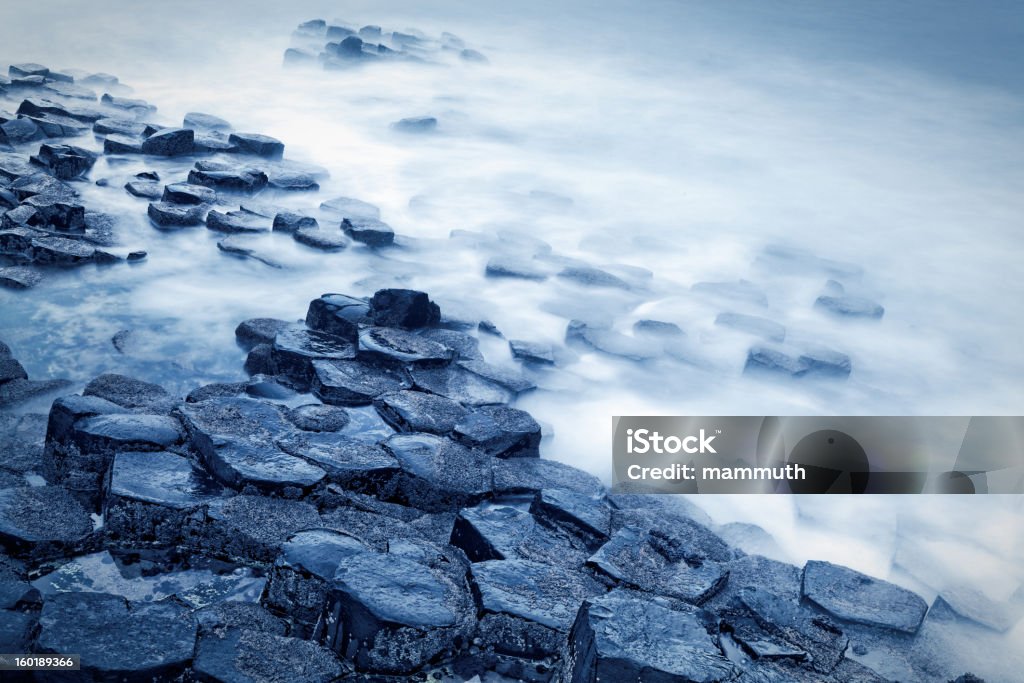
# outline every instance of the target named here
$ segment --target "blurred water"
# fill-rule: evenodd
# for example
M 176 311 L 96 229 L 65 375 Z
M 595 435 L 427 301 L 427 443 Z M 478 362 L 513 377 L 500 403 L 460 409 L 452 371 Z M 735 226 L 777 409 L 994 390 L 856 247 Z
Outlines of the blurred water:
M 508 337 L 561 343 L 569 317 L 608 321 L 624 333 L 641 317 L 673 321 L 688 334 L 673 352 L 642 364 L 591 352 L 537 379 L 542 388 L 520 400 L 553 433 L 544 454 L 608 477 L 611 414 L 1021 414 L 1024 358 L 1021 353 L 1023 206 L 1022 7 L 1013 3 L 783 3 L 650 2 L 417 4 L 405 2 L 180 3 L 159 7 L 119 1 L 86 11 L 73 1 L 0 6 L 0 63 L 26 61 L 114 73 L 160 108 L 158 120 L 176 123 L 186 111 L 205 111 L 286 141 L 286 158 L 322 166 L 331 172 L 316 196 L 259 197 L 300 208 L 340 194 L 374 202 L 404 240 L 405 248 L 377 255 L 357 248 L 338 254 L 317 254 L 278 234 L 259 238 L 255 248 L 287 266 L 281 270 L 225 256 L 203 228 L 162 235 L 148 226 L 144 203 L 118 189 L 136 167 L 97 165 L 91 178 L 109 177 L 113 188 L 82 188 L 89 203 L 120 215 L 122 240 L 150 251 L 145 264 L 53 274 L 35 290 L 2 296 L 2 334 L 34 376 L 70 376 L 81 383 L 105 369 L 130 372 L 184 391 L 201 382 L 241 378 L 242 352 L 234 345 L 232 328 L 248 316 L 301 317 L 309 300 L 328 290 L 363 294 L 393 284 L 426 289 L 450 312 L 492 320 Z M 750 521 L 771 530 L 788 560 L 832 559 L 905 584 L 930 596 L 947 584 L 969 582 L 1002 600 L 1024 581 L 1024 510 L 1018 497 L 804 499 L 699 497 L 717 522 Z M 338 16 L 349 23 L 454 32 L 490 57 L 490 65 L 382 65 L 346 72 L 282 69 L 281 56 L 300 20 Z M 791 341 L 828 345 L 851 355 L 855 371 L 841 383 L 769 381 L 740 374 L 752 337 L 713 324 L 725 310 L 768 316 L 785 325 Z M 553 254 L 605 267 L 636 284 L 630 291 L 585 288 L 554 278 L 542 283 L 484 278 L 483 267 L 490 254 L 536 254 L 535 237 L 551 245 Z M 836 271 L 817 258 L 841 262 L 847 288 L 879 300 L 887 310 L 881 322 L 867 324 L 828 318 L 810 305 Z M 696 282 L 750 280 L 764 291 L 769 305 L 711 297 L 690 290 Z M 390 131 L 389 122 L 425 113 L 439 118 L 438 134 L 420 139 Z M 118 355 L 109 339 L 121 329 L 134 329 L 142 341 L 134 354 Z M 813 256 L 789 260 L 765 257 L 767 245 L 797 246 Z M 511 364 L 505 344 L 484 340 L 489 361 Z M 971 562 L 935 561 L 934 541 Z

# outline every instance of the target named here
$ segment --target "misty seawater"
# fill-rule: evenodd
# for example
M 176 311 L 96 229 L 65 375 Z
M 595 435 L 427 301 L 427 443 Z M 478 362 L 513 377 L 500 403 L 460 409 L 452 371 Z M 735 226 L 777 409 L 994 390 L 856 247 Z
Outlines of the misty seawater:
M 561 344 L 570 318 L 609 325 L 628 336 L 637 319 L 671 320 L 687 333 L 672 352 L 640 361 L 590 351 L 532 377 L 540 387 L 517 402 L 546 426 L 543 454 L 609 478 L 611 415 L 856 414 L 958 415 L 1021 414 L 1024 359 L 1020 353 L 1024 195 L 1022 86 L 1007 64 L 1021 65 L 1021 10 L 991 2 L 990 23 L 958 14 L 949 2 L 888 15 L 882 2 L 845 9 L 786 2 L 771 18 L 752 4 L 646 3 L 475 4 L 472 8 L 394 3 L 296 3 L 237 7 L 185 2 L 155 9 L 121 1 L 90 10 L 68 1 L 0 8 L 0 63 L 27 61 L 113 73 L 158 108 L 157 121 L 175 123 L 188 111 L 207 112 L 286 142 L 286 158 L 327 169 L 320 193 L 256 199 L 305 209 L 340 194 L 373 202 L 402 238 L 403 248 L 379 253 L 353 247 L 337 254 L 318 254 L 279 234 L 260 237 L 253 248 L 284 266 L 280 270 L 219 252 L 214 234 L 200 228 L 162 234 L 150 226 L 143 201 L 114 188 L 81 187 L 85 204 L 119 216 L 122 246 L 149 251 L 144 264 L 56 271 L 32 291 L 0 293 L 0 334 L 34 377 L 70 377 L 80 386 L 105 370 L 134 375 L 183 394 L 200 383 L 242 380 L 244 352 L 235 345 L 233 328 L 246 317 L 291 318 L 324 291 L 365 295 L 388 285 L 427 290 L 448 315 L 491 321 L 509 338 Z M 798 563 L 814 558 L 839 562 L 910 587 L 929 599 L 948 586 L 965 583 L 1003 601 L 1024 582 L 1024 506 L 1018 497 L 699 497 L 692 499 L 718 523 L 757 523 L 775 539 L 754 551 Z M 455 33 L 488 55 L 490 64 L 386 65 L 340 72 L 281 67 L 295 25 L 313 17 Z M 828 346 L 850 355 L 854 370 L 847 381 L 770 380 L 741 373 L 753 336 L 714 323 L 722 311 L 764 316 L 784 325 L 790 342 Z M 578 259 L 623 278 L 630 289 L 587 287 L 553 276 L 542 282 L 484 277 L 489 257 Z M 830 278 L 886 307 L 880 322 L 828 317 L 811 306 Z M 768 302 L 709 295 L 693 284 L 753 282 Z M 438 118 L 437 134 L 413 137 L 388 128 L 391 121 L 421 114 Z M 482 350 L 492 363 L 514 365 L 504 341 L 482 336 Z M 119 188 L 127 171 L 101 159 L 90 175 Z M 110 337 L 129 328 L 139 340 L 134 353 L 118 354 Z M 1007 638 L 1024 648 L 1021 624 Z

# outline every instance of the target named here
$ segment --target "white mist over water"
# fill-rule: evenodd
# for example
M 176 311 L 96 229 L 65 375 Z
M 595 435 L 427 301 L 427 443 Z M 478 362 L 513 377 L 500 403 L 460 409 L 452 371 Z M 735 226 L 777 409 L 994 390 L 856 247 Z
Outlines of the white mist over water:
M 280 234 L 266 237 L 261 249 L 289 267 L 280 271 L 220 254 L 207 230 L 156 233 L 145 219 L 145 203 L 113 190 L 84 189 L 88 203 L 122 215 L 125 243 L 150 251 L 146 264 L 53 274 L 35 290 L 2 296 L 2 333 L 34 376 L 69 376 L 83 382 L 101 371 L 124 371 L 185 391 L 199 382 L 239 378 L 243 355 L 233 344 L 232 327 L 249 316 L 301 317 L 309 300 L 327 291 L 367 294 L 382 285 L 424 288 L 447 309 L 490 319 L 509 337 L 561 343 L 569 317 L 607 321 L 624 332 L 641 317 L 674 321 L 686 331 L 685 363 L 666 357 L 640 364 L 595 353 L 540 378 L 541 389 L 519 401 L 553 432 L 544 454 L 609 477 L 612 414 L 1020 414 L 1024 407 L 1024 357 L 1021 353 L 1024 153 L 1021 9 L 994 1 L 958 11 L 954 3 L 856 4 L 789 2 L 770 10 L 752 3 L 449 3 L 175 3 L 158 7 L 113 1 L 88 9 L 74 1 L 0 7 L 1 63 L 25 61 L 114 73 L 159 108 L 158 121 L 176 123 L 186 111 L 205 111 L 285 141 L 287 158 L 322 165 L 332 174 L 317 194 L 283 199 L 289 206 L 310 208 L 341 194 L 376 203 L 410 248 L 376 256 L 358 248 L 331 255 L 311 253 Z M 1002 600 L 1024 581 L 1024 511 L 1017 496 L 807 499 L 702 496 L 696 499 L 718 522 L 749 521 L 768 528 L 789 560 L 830 559 L 903 583 L 930 597 L 947 584 L 969 582 Z M 382 65 L 346 72 L 282 69 L 281 56 L 297 23 L 317 17 L 457 34 L 490 57 L 490 65 Z M 831 346 L 851 355 L 854 371 L 847 382 L 767 382 L 740 374 L 752 338 L 712 324 L 725 310 L 764 315 L 786 325 L 789 338 Z M 631 292 L 577 287 L 554 278 L 542 283 L 484 279 L 483 266 L 493 252 L 533 253 L 515 235 L 543 239 L 557 253 L 599 265 L 648 269 L 652 278 L 621 270 L 641 284 Z M 777 243 L 862 268 L 843 284 L 883 303 L 886 317 L 870 324 L 826 318 L 810 306 L 832 275 L 815 263 L 764 259 L 764 247 Z M 769 307 L 699 296 L 689 288 L 696 282 L 750 280 L 766 291 Z M 125 327 L 150 332 L 148 351 L 129 359 L 115 353 L 109 337 Z M 389 122 L 425 113 L 439 118 L 439 134 L 421 138 L 394 134 Z M 495 242 L 447 238 L 453 229 L 503 236 Z M 484 342 L 490 361 L 509 362 L 503 344 Z M 92 178 L 125 172 L 99 163 Z M 568 206 L 531 191 L 572 198 Z

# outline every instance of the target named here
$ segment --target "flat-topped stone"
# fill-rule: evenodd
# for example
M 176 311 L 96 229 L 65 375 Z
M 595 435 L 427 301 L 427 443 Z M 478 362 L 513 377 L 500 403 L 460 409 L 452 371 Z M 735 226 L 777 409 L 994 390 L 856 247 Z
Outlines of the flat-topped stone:
M 811 560 L 805 565 L 802 586 L 803 596 L 839 619 L 847 621 L 912 633 L 917 631 L 928 609 L 927 603 L 918 595 L 889 582 L 874 578 L 848 568 L 827 562 Z

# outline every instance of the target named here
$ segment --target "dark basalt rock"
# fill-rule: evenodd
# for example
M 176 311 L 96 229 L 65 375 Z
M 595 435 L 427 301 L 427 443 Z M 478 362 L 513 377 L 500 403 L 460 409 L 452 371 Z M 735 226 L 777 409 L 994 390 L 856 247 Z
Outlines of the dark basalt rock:
M 402 469 L 396 501 L 427 511 L 452 510 L 476 503 L 489 494 L 492 488 L 490 467 L 491 457 L 481 452 L 469 449 L 448 439 L 431 434 L 414 433 L 394 435 L 384 442 L 384 447 L 394 455 Z
M 442 396 L 416 391 L 404 390 L 381 395 L 374 400 L 373 405 L 384 420 L 398 431 L 407 432 L 423 432 L 442 435 L 451 433 L 455 428 L 470 412 L 457 402 Z
M 287 454 L 274 445 L 275 440 L 295 432 L 275 406 L 257 400 L 246 398 L 218 398 L 196 403 L 179 405 L 176 412 L 182 419 L 188 432 L 191 444 L 212 474 L 224 484 L 239 489 L 249 485 L 265 490 L 309 489 L 327 476 L 324 471 L 300 458 Z
M 346 361 L 342 360 L 328 361 L 312 361 L 313 375 L 311 382 L 311 390 L 319 399 L 329 404 L 344 406 L 367 405 L 381 395 L 409 388 L 411 384 L 406 371 L 369 366 L 357 361 Z
M 556 461 L 536 458 L 509 458 L 496 460 L 492 463 L 494 492 L 497 496 L 506 495 L 535 494 L 544 489 L 555 488 L 568 490 L 587 495 L 599 495 L 605 490 L 597 478 L 578 469 Z
M 103 374 L 90 381 L 85 387 L 82 392 L 84 396 L 96 396 L 125 408 L 134 409 L 143 409 L 150 412 L 159 413 L 169 413 L 176 401 L 161 386 L 118 374 Z
M 367 301 L 340 294 L 325 294 L 318 299 L 311 301 L 305 320 L 307 326 L 315 330 L 339 336 L 354 343 L 358 340 L 359 326 L 370 322 L 369 314 L 370 310 Z
M 229 628 L 237 628 L 269 634 L 282 636 L 287 633 L 287 624 L 260 605 L 229 600 L 208 605 L 194 612 L 199 628 L 201 638 L 211 632 L 221 632 Z
M 126 183 L 124 187 L 128 193 L 134 196 L 152 200 L 159 200 L 162 196 L 163 192 L 161 183 L 149 180 L 134 180 Z
M 336 433 L 309 433 L 289 437 L 278 441 L 278 445 L 286 452 L 313 462 L 327 472 L 327 480 L 351 490 L 376 492 L 382 490 L 397 475 L 399 468 L 396 459 L 381 447 L 352 439 Z
M 14 119 L 0 124 L 0 131 L 2 131 L 6 142 L 12 144 L 21 144 L 41 139 L 45 136 L 42 131 L 36 123 L 29 119 Z
M 67 490 L 56 486 L 22 487 L 0 490 L 0 542 L 9 553 L 36 561 L 51 559 L 68 553 L 79 547 L 94 529 L 88 513 Z
M 436 551 L 419 552 L 415 560 L 393 551 L 385 554 L 368 551 L 341 558 L 331 582 L 328 610 L 337 620 L 329 622 L 325 641 L 340 654 L 354 662 L 357 669 L 373 672 L 400 674 L 413 672 L 442 655 L 453 653 L 458 641 L 468 636 L 473 623 L 470 597 L 464 586 L 464 574 L 450 564 L 451 560 Z
M 19 116 L 40 117 L 53 116 L 82 123 L 92 123 L 105 117 L 105 113 L 98 109 L 90 107 L 78 107 L 66 105 L 42 98 L 31 97 L 23 100 L 16 111 Z
M 404 118 L 391 124 L 391 128 L 399 132 L 419 134 L 430 133 L 436 131 L 438 122 L 435 117 L 427 116 L 414 117 Z
M 452 527 L 449 543 L 463 550 L 472 562 L 495 560 L 520 559 L 542 562 L 551 566 L 577 570 L 583 565 L 587 555 L 586 549 L 581 539 L 558 528 L 540 524 L 534 516 L 521 508 L 500 504 L 494 505 L 486 503 L 478 507 L 461 509 Z
M 242 348 L 249 350 L 260 344 L 272 344 L 278 333 L 294 324 L 283 320 L 268 318 L 255 318 L 241 322 L 235 329 L 236 340 Z
M 210 132 L 197 134 L 194 140 L 193 149 L 195 154 L 236 153 L 239 151 L 237 146 L 229 141 L 227 137 L 222 133 L 212 131 Z
M 330 405 L 314 404 L 309 404 L 290 409 L 287 414 L 288 419 L 298 428 L 304 431 L 319 432 L 337 432 L 345 428 L 349 423 L 348 413 L 342 408 Z
M 349 245 L 349 241 L 345 236 L 340 233 L 332 233 L 327 231 L 323 231 L 316 227 L 302 227 L 294 231 L 293 236 L 296 241 L 307 246 L 324 251 L 338 251 L 344 249 Z
M 410 373 L 415 387 L 420 390 L 439 395 L 469 406 L 482 406 L 508 403 L 515 397 L 510 391 L 456 365 L 443 367 L 414 367 Z
M 570 631 L 563 680 L 571 682 L 646 680 L 668 683 L 716 683 L 733 680 L 737 672 L 715 645 L 696 612 L 673 609 L 668 605 L 646 596 L 616 589 L 605 595 L 585 601 Z M 673 636 L 666 640 L 665 633 Z
M 385 327 L 369 327 L 358 331 L 358 357 L 366 362 L 396 365 L 413 364 L 418 365 L 445 365 L 453 359 L 454 352 L 446 346 L 400 329 Z
M 520 340 L 509 340 L 509 347 L 513 357 L 519 360 L 532 363 L 551 365 L 555 363 L 554 349 L 551 345 Z
M 345 217 L 342 222 L 341 227 L 344 233 L 353 240 L 365 244 L 370 247 L 384 247 L 394 243 L 395 232 L 391 227 L 377 219 L 350 217 Z
M 744 332 L 758 336 L 770 341 L 780 342 L 784 341 L 786 334 L 785 326 L 763 317 L 730 312 L 726 312 L 718 315 L 715 320 L 716 325 L 728 327 Z
M 0 418 L 0 468 L 17 474 L 22 477 L 29 472 L 42 473 L 42 459 L 48 416 L 30 413 L 21 416 L 9 415 L 5 418 Z
M 36 211 L 28 223 L 34 226 L 66 232 L 82 232 L 85 227 L 85 207 L 77 201 L 65 199 L 50 195 L 34 195 L 24 200 L 23 205 Z
M 149 218 L 159 227 L 166 227 L 171 228 L 197 226 L 203 223 L 206 212 L 206 208 L 202 206 L 173 204 L 161 201 L 150 203 L 147 210 Z
M 49 77 L 50 71 L 48 67 L 35 63 L 21 63 L 9 65 L 8 74 L 12 79 L 17 78 L 22 78 L 32 76 Z
M 292 534 L 304 529 L 320 527 L 320 518 L 315 507 L 301 501 L 246 495 L 239 495 L 228 499 L 219 499 L 210 504 L 204 525 L 196 532 L 195 541 L 198 550 L 225 558 L 266 563 L 271 563 L 280 555 L 282 546 Z
M 838 627 L 825 618 L 817 616 L 796 603 L 779 597 L 764 589 L 748 587 L 739 591 L 739 600 L 758 627 L 808 653 L 810 668 L 819 673 L 827 673 L 833 670 L 843 657 L 849 640 Z
M 195 130 L 230 130 L 231 126 L 229 122 L 221 118 L 209 114 L 196 112 L 190 112 L 185 114 L 182 127 Z
M 246 358 L 244 365 L 244 370 L 250 375 L 264 374 L 271 375 L 276 374 L 276 369 L 273 359 L 273 349 L 272 344 L 258 344 L 252 348 Z
M 104 139 L 103 152 L 108 155 L 127 154 L 143 154 L 142 145 L 143 139 L 119 134 L 110 134 Z
M 645 531 L 639 527 L 626 527 L 619 530 L 592 556 L 588 559 L 588 563 L 613 579 L 627 586 L 654 593 L 671 596 L 695 604 L 701 604 L 721 589 L 728 578 L 728 570 L 713 562 L 701 560 L 691 548 L 671 542 L 679 540 L 666 538 L 656 532 Z
M 421 337 L 443 344 L 454 351 L 456 359 L 473 360 L 483 360 L 483 356 L 479 349 L 479 340 L 472 335 L 459 331 L 442 328 L 429 328 L 421 331 Z
M 534 659 L 558 656 L 581 604 L 587 599 L 605 593 L 605 587 L 584 573 L 568 571 L 545 564 L 523 560 L 496 560 L 474 563 L 470 569 L 471 588 L 481 617 L 479 635 L 484 645 L 500 653 Z
M 121 452 L 114 457 L 105 493 L 104 518 L 106 534 L 115 542 L 126 542 L 132 545 L 149 544 L 169 546 L 185 542 L 183 535 L 196 518 L 201 518 L 203 506 L 222 495 L 223 489 L 204 472 L 179 455 L 163 451 L 153 452 Z
M 273 362 L 277 372 L 286 375 L 302 387 L 308 387 L 314 378 L 313 361 L 351 360 L 356 356 L 356 348 L 344 338 L 298 326 L 293 326 L 281 330 L 275 338 L 273 346 Z
M 259 681 L 293 681 L 304 683 L 328 683 L 339 679 L 349 669 L 329 650 L 310 641 L 249 629 L 228 628 L 212 630 L 200 637 L 196 648 L 194 670 L 201 680 L 225 683 L 245 683 Z
M 143 100 L 139 99 L 127 98 L 115 96 L 105 93 L 101 98 L 101 103 L 114 108 L 132 111 L 137 116 L 141 116 L 150 115 L 156 112 L 156 107 Z
M 830 377 L 839 379 L 848 377 L 852 370 L 852 363 L 848 355 L 830 349 L 820 348 L 807 351 L 801 354 L 798 359 L 807 369 L 805 373 L 809 376 Z
M 343 218 L 349 218 L 379 220 L 381 215 L 378 207 L 372 204 L 357 199 L 345 197 L 338 197 L 321 203 L 320 208 L 325 211 L 342 214 Z
M 269 175 L 269 184 L 272 188 L 283 191 L 292 192 L 317 191 L 321 188 L 314 174 L 300 171 L 284 170 L 274 170 Z
M 884 308 L 879 304 L 869 299 L 851 296 L 831 296 L 823 295 L 816 299 L 814 306 L 833 314 L 844 317 L 876 319 L 882 318 L 884 314 Z
M 44 173 L 32 173 L 19 177 L 11 182 L 10 189 L 21 202 L 36 195 L 58 200 L 71 201 L 77 199 L 78 194 L 70 185 Z
M 534 517 L 551 526 L 558 526 L 583 539 L 589 549 L 597 550 L 609 537 L 611 526 L 611 516 L 609 507 L 601 495 L 595 496 L 557 488 L 546 488 L 541 490 L 532 503 L 530 510 Z
M 156 132 L 144 140 L 141 147 L 143 153 L 153 155 L 170 157 L 187 155 L 192 154 L 195 136 L 194 131 L 190 129 L 177 128 L 175 129 L 164 129 Z
M 242 211 L 232 211 L 224 213 L 214 209 L 208 212 L 206 218 L 206 225 L 208 229 L 226 233 L 255 233 L 268 232 L 271 227 L 269 221 L 257 215 Z
M 1 610 L 0 615 L 0 649 L 7 653 L 15 653 L 28 652 L 34 641 L 33 635 L 37 627 L 38 615 L 34 612 L 25 612 L 10 610 Z M 12 672 L 7 672 L 12 681 L 31 680 L 30 678 L 18 678 L 19 674 Z
M 31 157 L 31 161 L 46 168 L 57 178 L 63 180 L 70 180 L 83 175 L 91 169 L 95 162 L 97 157 L 94 153 L 79 147 L 68 145 L 57 145 L 43 144 L 37 155 Z
M 109 118 L 103 118 L 93 122 L 93 132 L 99 135 L 108 135 L 112 134 L 124 136 L 131 138 L 143 138 L 147 133 L 151 134 L 155 132 L 148 124 L 128 120 Z
M 180 424 L 172 417 L 161 415 L 125 414 L 98 415 L 81 419 L 74 424 L 73 441 L 84 451 L 90 453 L 115 452 L 121 450 L 160 450 L 180 443 L 182 436 Z
M 202 185 L 195 185 L 188 183 L 174 183 L 165 186 L 162 197 L 163 202 L 192 205 L 211 204 L 217 201 L 216 191 Z
M 279 159 L 283 156 L 284 144 L 280 141 L 272 137 L 258 134 L 242 133 L 232 133 L 228 138 L 230 142 L 238 147 L 239 152 L 269 158 Z
M 17 379 L 28 379 L 27 373 L 19 361 L 9 356 L 0 358 L 0 384 L 2 384 Z
M 259 169 L 243 167 L 234 167 L 223 164 L 204 164 L 198 161 L 195 169 L 190 171 L 187 179 L 188 183 L 206 186 L 221 192 L 230 192 L 251 195 L 256 193 L 266 187 L 269 181 L 268 176 Z
M 319 224 L 315 218 L 294 213 L 288 212 L 283 212 L 275 215 L 272 226 L 273 231 L 293 233 L 300 229 L 314 229 L 319 228 Z
M 101 593 L 71 593 L 52 594 L 44 602 L 39 622 L 38 651 L 42 653 L 80 653 L 82 673 L 95 680 L 171 680 L 181 675 L 192 660 L 198 627 L 186 607 L 171 601 L 148 603 L 130 603 L 118 596 Z
M 803 576 L 803 596 L 841 620 L 911 633 L 917 632 L 928 609 L 927 603 L 918 595 L 893 584 L 832 563 L 812 560 L 805 565 Z
M 491 382 L 507 389 L 515 395 L 537 388 L 535 384 L 517 372 L 501 368 L 482 361 L 463 361 L 456 361 L 459 366 Z
M 499 458 L 539 457 L 539 447 L 541 439 L 541 427 L 528 412 L 502 405 L 480 407 L 457 422 L 453 430 L 453 438 L 469 447 L 475 448 Z

